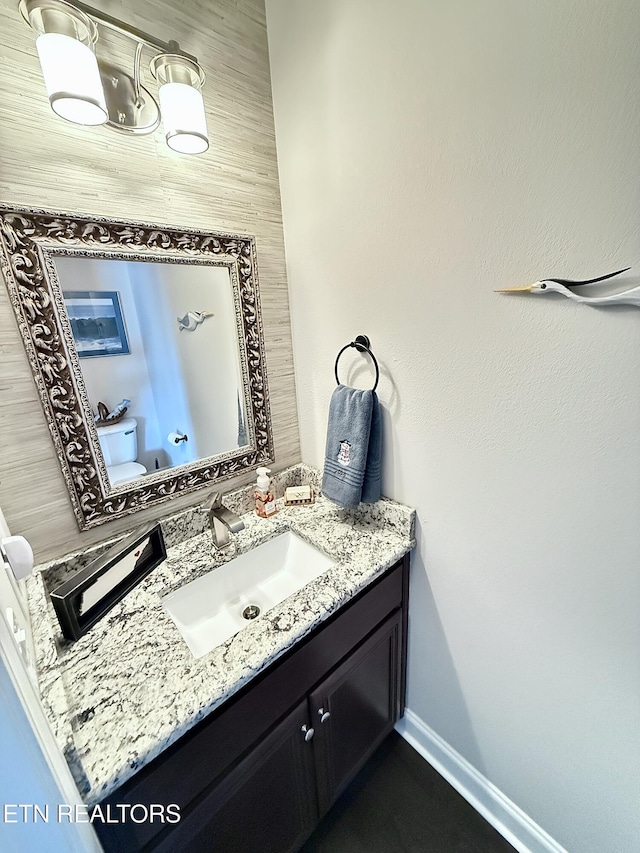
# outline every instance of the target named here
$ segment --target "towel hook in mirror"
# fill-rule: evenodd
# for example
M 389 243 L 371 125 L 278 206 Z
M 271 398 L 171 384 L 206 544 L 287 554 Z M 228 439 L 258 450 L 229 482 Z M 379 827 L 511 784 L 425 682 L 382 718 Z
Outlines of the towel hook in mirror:
M 351 347 L 355 348 L 360 352 L 366 352 L 371 358 L 375 367 L 376 375 L 375 382 L 372 390 L 375 391 L 377 387 L 379 379 L 379 369 L 377 361 L 370 348 L 370 339 L 365 335 L 358 335 L 355 340 L 349 343 L 342 348 L 337 355 L 334 369 L 336 381 L 338 385 L 341 384 L 338 375 L 338 363 L 340 358 L 344 351 Z

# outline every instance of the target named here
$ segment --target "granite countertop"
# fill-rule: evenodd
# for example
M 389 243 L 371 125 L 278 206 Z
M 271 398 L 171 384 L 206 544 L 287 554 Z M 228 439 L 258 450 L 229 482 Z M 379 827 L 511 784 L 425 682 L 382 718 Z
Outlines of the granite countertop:
M 312 506 L 283 508 L 268 520 L 246 511 L 241 515 L 246 528 L 232 537 L 234 543 L 224 552 L 215 551 L 203 514 L 189 510 L 162 522 L 168 557 L 81 639 L 73 643 L 64 640 L 46 590 L 105 550 L 104 545 L 39 568 L 29 580 L 28 587 L 40 690 L 44 708 L 83 798 L 89 806 L 102 800 L 350 599 L 414 546 L 414 510 L 385 499 L 352 511 L 342 510 L 320 495 Z M 201 658 L 195 659 L 161 603 L 161 597 L 238 555 L 289 529 L 333 558 L 335 566 Z M 317 480 L 317 471 L 297 465 L 274 478 L 278 495 L 286 486 Z M 252 486 L 225 496 L 225 504 L 236 511 L 248 509 Z

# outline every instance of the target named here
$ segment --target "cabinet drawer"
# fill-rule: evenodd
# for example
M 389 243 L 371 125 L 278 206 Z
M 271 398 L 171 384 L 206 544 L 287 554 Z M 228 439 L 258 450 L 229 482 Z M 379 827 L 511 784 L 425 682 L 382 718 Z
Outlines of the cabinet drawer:
M 103 802 L 107 803 L 178 804 L 182 814 L 189 810 L 190 804 L 239 759 L 309 691 L 392 612 L 403 604 L 403 559 L 323 624 L 216 710 Z M 162 829 L 161 825 L 147 823 L 111 826 L 101 839 L 107 850 L 135 849 L 146 844 Z

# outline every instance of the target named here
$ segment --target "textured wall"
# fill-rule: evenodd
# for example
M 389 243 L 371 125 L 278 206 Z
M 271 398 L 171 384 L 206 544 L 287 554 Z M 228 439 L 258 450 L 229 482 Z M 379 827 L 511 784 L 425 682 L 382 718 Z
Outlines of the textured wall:
M 205 155 L 190 158 L 170 152 L 160 131 L 150 137 L 126 138 L 104 128 L 80 128 L 58 119 L 48 106 L 31 31 L 21 20 L 14 0 L 0 0 L 2 83 L 0 94 L 0 199 L 3 203 L 109 216 L 178 226 L 244 232 L 256 236 L 277 468 L 299 460 L 299 450 L 288 302 L 263 0 L 219 0 L 206 4 L 188 0 L 178 7 L 168 0 L 135 0 L 131 3 L 98 1 L 95 5 L 164 40 L 176 38 L 184 49 L 197 55 L 208 76 L 204 91 L 211 147 Z M 131 520 L 113 523 L 88 533 L 79 534 L 5 288 L 0 286 L 0 502 L 13 533 L 27 535 L 40 559 L 91 543 L 131 524 Z M 166 511 L 166 507 L 136 517 L 141 521 Z M 173 503 L 175 507 L 202 499 L 192 496 Z M 229 480 L 223 486 L 230 489 L 237 481 Z
M 408 706 L 572 853 L 635 850 L 639 833 L 640 598 L 640 312 L 632 308 L 590 309 L 557 297 L 507 297 L 491 291 L 552 275 L 584 278 L 640 261 L 640 103 L 637 86 L 640 63 L 640 11 L 636 2 L 422 0 L 266 0 L 303 453 L 307 462 L 321 464 L 335 352 L 358 333 L 368 333 L 382 369 L 379 393 L 386 408 L 384 492 L 418 508 L 421 541 L 413 563 Z M 350 378 L 364 387 L 369 373 L 354 369 Z

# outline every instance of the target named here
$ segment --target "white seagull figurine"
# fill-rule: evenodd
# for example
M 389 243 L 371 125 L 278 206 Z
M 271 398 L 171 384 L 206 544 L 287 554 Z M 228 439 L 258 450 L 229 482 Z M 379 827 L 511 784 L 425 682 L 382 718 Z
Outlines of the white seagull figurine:
M 176 318 L 179 326 L 179 331 L 187 330 L 188 331 L 194 331 L 207 318 L 214 316 L 212 312 L 203 312 L 189 311 L 181 318 Z
M 588 280 L 573 280 L 554 278 L 544 279 L 527 286 L 498 290 L 494 292 L 505 293 L 528 292 L 537 294 L 544 293 L 559 293 L 577 302 L 598 306 L 602 306 L 626 304 L 640 307 L 640 265 L 620 270 Z M 582 291 L 575 293 L 572 288 L 581 288 L 588 285 L 595 285 L 613 279 L 617 280 L 613 284 L 624 289 L 595 296 L 584 295 Z

